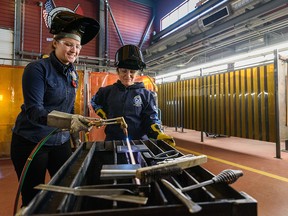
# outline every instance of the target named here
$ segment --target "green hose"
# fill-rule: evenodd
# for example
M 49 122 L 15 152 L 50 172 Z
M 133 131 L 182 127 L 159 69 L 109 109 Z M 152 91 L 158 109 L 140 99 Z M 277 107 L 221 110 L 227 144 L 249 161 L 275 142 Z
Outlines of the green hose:
M 21 174 L 19 181 L 17 192 L 14 204 L 14 211 L 13 215 L 15 215 L 17 212 L 19 199 L 23 184 L 29 167 L 34 157 L 43 145 L 47 142 L 49 138 L 57 132 L 60 129 L 56 128 L 44 138 L 39 142 L 38 143 L 30 154 L 28 158 L 27 159 Z

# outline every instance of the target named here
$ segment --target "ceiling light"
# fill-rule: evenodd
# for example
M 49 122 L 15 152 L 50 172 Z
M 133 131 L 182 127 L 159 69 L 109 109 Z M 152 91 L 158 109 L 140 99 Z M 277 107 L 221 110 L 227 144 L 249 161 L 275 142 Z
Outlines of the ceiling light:
M 232 63 L 246 59 L 251 59 L 252 57 L 256 57 L 260 55 L 262 55 L 273 54 L 274 50 L 278 49 L 279 53 L 281 50 L 282 52 L 288 49 L 288 41 L 284 41 L 286 42 L 276 44 L 271 46 L 264 47 L 247 53 L 238 54 L 230 57 L 221 59 L 219 60 L 213 61 L 199 65 L 197 65 L 183 69 L 174 70 L 174 71 L 161 75 L 156 76 L 155 79 L 162 79 L 168 77 L 181 75 L 181 74 L 201 69 L 220 65 Z

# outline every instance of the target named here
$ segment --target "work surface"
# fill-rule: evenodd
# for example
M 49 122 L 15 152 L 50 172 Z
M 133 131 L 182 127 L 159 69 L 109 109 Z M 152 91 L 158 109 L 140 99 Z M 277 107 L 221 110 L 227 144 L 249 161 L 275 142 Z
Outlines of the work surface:
M 148 178 L 144 177 L 139 181 L 135 176 L 135 170 L 146 167 L 155 166 L 157 162 L 167 159 L 179 158 L 184 155 L 172 147 L 161 141 L 155 141 L 149 140 L 145 141 L 137 140 L 133 140 L 131 145 L 136 164 L 131 164 L 131 160 L 126 143 L 121 141 L 107 142 L 94 142 L 82 143 L 81 147 L 74 154 L 61 169 L 48 185 L 62 186 L 74 189 L 78 188 L 85 189 L 104 189 L 106 197 L 96 196 L 79 195 L 42 190 L 39 194 L 23 212 L 23 215 L 43 214 L 44 215 L 67 215 L 71 214 L 100 215 L 153 215 L 164 214 L 168 215 L 172 212 L 182 215 L 191 215 L 191 211 L 195 211 L 194 215 L 257 215 L 257 202 L 251 197 L 244 192 L 238 192 L 225 183 L 212 184 L 192 190 L 189 190 L 179 194 L 167 187 L 167 182 L 173 187 L 178 189 L 193 185 L 210 180 L 215 176 L 207 170 L 198 165 L 189 168 L 185 168 L 181 173 L 175 172 L 173 167 L 170 174 L 162 178 L 167 180 L 166 184 L 160 179 L 162 171 L 150 172 L 150 181 L 142 183 Z M 118 197 L 112 197 L 107 194 L 108 189 L 112 189 L 117 192 L 126 191 L 127 193 L 120 195 L 128 195 L 128 200 L 121 201 Z M 139 199 L 142 203 L 143 198 L 148 199 L 145 204 L 131 202 L 131 195 L 135 200 Z M 131 168 L 122 168 L 126 165 Z M 117 175 L 112 173 L 117 171 Z

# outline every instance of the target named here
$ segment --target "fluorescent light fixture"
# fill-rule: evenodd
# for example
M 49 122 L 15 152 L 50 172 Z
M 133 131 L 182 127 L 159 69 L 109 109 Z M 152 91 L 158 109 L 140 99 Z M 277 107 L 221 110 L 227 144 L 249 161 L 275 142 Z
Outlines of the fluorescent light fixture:
M 200 70 L 196 70 L 198 71 L 195 71 L 187 73 L 181 74 L 180 77 L 181 81 L 183 79 L 187 79 L 195 76 L 199 76 L 200 74 Z
M 262 48 L 246 53 L 240 54 L 214 61 L 213 61 L 199 65 L 194 66 L 183 69 L 178 70 L 163 74 L 155 77 L 156 81 L 158 79 L 162 79 L 167 77 L 176 76 L 193 71 L 194 71 L 220 65 L 232 63 L 246 59 L 251 59 L 251 57 L 256 57 L 260 55 L 265 55 L 270 54 L 274 56 L 273 54 L 274 50 L 278 49 L 279 53 L 282 52 L 287 51 L 288 47 L 288 41 L 282 43 L 280 43 Z
M 204 68 L 202 71 L 203 75 L 204 74 L 214 73 L 218 71 L 222 71 L 227 70 L 228 66 L 227 64 L 222 64 L 224 65 L 213 66 L 215 67 Z
M 163 79 L 163 83 L 166 82 L 172 82 L 177 80 L 179 78 L 176 76 L 171 76 Z
M 272 61 L 274 58 L 274 54 L 269 54 L 269 55 L 254 57 L 256 58 L 251 58 L 240 61 L 235 62 L 234 64 L 234 68 L 237 69 L 238 69 L 242 67 L 251 66 L 259 65 L 269 61 L 270 60 Z
M 224 0 L 210 8 L 198 15 L 194 17 L 188 21 L 177 27 L 172 30 L 166 34 L 161 37 L 162 38 L 163 38 L 169 35 L 177 30 L 182 27 L 185 26 L 194 21 L 196 21 L 201 17 L 204 15 L 205 15 L 217 7 L 223 4 L 229 0 Z M 169 25 L 174 24 L 172 23 L 168 25 L 167 25 L 166 29 Z M 188 13 L 194 12 L 192 11 Z M 163 28 L 162 30 L 164 30 Z

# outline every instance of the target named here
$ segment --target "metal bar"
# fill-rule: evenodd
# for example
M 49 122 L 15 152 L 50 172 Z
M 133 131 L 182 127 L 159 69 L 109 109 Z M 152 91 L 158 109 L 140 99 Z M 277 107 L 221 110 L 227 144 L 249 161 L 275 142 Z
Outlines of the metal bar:
M 279 65 L 278 54 L 278 50 L 275 50 L 274 53 L 274 74 L 275 80 L 274 78 L 275 85 L 274 83 L 275 89 L 275 125 L 276 123 L 275 127 L 276 131 L 275 130 L 276 136 L 276 158 L 282 159 L 281 158 L 281 152 L 280 135 L 280 129 L 279 112 L 279 100 L 278 83 L 279 75 L 278 77 L 279 68 L 278 63 Z
M 42 44 L 43 28 L 43 22 L 42 18 L 43 10 L 43 3 L 41 2 L 39 2 L 38 5 L 40 8 L 40 28 L 39 43 L 39 52 L 42 53 Z
M 155 18 L 155 15 L 153 14 L 152 18 L 147 28 L 146 29 L 144 34 L 141 39 L 139 45 L 139 47 L 141 50 L 144 43 L 145 39 L 147 36 L 150 30 Z
M 133 192 L 127 189 L 116 188 L 110 189 L 102 189 L 84 188 L 86 189 L 78 188 L 72 188 L 60 186 L 40 184 L 34 188 L 37 189 L 45 190 L 62 193 L 71 194 L 77 196 L 87 196 L 100 198 L 117 201 L 121 201 L 140 204 L 146 204 L 148 199 L 149 198 L 138 196 L 128 195 L 124 195 L 125 192 L 132 193 L 134 193 Z
M 200 99 L 201 103 L 200 101 L 201 119 L 201 142 L 205 141 L 204 140 L 203 136 L 204 130 L 204 104 L 205 106 L 204 102 L 205 98 L 204 91 L 204 86 L 205 88 L 204 83 L 203 70 L 204 69 L 200 68 L 200 86 L 199 84 L 200 88 L 199 87 L 200 95 Z
M 123 47 L 124 43 L 124 42 L 121 34 L 119 30 L 118 26 L 116 22 L 110 6 L 108 2 L 108 0 L 106 0 L 106 5 L 108 9 L 114 25 L 116 29 L 116 31 L 118 35 L 122 45 Z
M 188 198 L 185 194 L 182 193 L 181 189 L 174 187 L 175 186 L 166 180 L 165 179 L 161 179 L 162 183 L 180 200 L 188 209 L 190 213 L 194 213 L 198 212 L 203 208 L 196 203 L 191 200 L 189 196 Z

